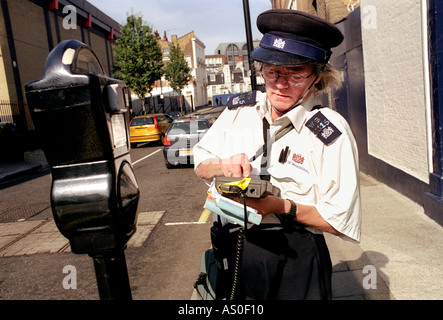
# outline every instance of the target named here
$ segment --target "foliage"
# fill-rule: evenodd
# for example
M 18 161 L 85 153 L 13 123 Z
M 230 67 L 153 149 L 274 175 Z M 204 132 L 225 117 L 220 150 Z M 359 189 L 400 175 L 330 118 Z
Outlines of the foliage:
M 163 66 L 161 49 L 154 35 L 150 26 L 144 24 L 142 17 L 132 14 L 127 17 L 126 23 L 121 30 L 122 37 L 116 40 L 117 46 L 115 49 L 115 55 L 114 76 L 125 81 L 126 84 L 142 101 L 146 94 L 151 92 L 153 86 L 156 80 L 161 79 Z
M 175 91 L 181 95 L 183 89 L 192 79 L 191 71 L 178 44 L 173 43 L 170 48 L 170 61 L 164 69 L 164 73 L 166 80 L 168 80 L 171 87 Z

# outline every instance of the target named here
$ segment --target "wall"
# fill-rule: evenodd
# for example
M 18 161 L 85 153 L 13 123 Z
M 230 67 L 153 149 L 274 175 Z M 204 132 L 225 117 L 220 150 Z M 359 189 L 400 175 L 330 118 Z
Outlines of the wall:
M 429 153 L 427 131 L 427 107 L 425 101 L 425 89 L 421 8 L 420 1 L 396 1 L 366 0 L 362 9 L 362 37 L 364 52 L 367 116 L 368 142 L 368 151 L 370 155 L 426 183 L 429 183 Z M 376 24 L 364 25 L 369 17 L 364 15 L 375 14 Z M 365 6 L 371 6 L 372 11 L 365 11 Z
M 340 71 L 343 81 L 343 85 L 338 89 L 332 91 L 331 98 L 322 96 L 323 103 L 338 111 L 349 123 L 357 142 L 359 157 L 359 167 L 362 172 L 368 172 L 369 168 L 367 137 L 367 124 L 366 113 L 365 90 L 365 83 L 363 59 L 363 49 L 362 49 L 360 9 L 357 9 L 345 19 L 336 25 L 344 35 L 344 40 L 341 45 L 333 49 L 333 54 L 329 62 Z

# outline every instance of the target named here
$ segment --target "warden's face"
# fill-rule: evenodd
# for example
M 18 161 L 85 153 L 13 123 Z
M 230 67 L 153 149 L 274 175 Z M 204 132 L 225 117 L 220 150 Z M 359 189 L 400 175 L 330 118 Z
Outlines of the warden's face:
M 266 92 L 271 103 L 278 111 L 284 111 L 290 108 L 300 100 L 314 80 L 316 75 L 313 72 L 313 66 L 309 64 L 293 67 L 264 65 L 262 72 L 262 75 L 265 80 L 266 86 Z M 277 118 L 283 114 L 276 114 L 274 109 L 272 110 L 273 118 Z M 311 93 L 309 93 L 303 101 L 307 100 Z

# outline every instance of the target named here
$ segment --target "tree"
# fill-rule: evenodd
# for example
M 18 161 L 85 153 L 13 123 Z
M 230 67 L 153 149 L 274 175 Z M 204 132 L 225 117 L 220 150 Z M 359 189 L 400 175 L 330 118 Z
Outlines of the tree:
M 192 79 L 191 71 L 178 44 L 173 42 L 170 48 L 170 59 L 169 63 L 165 66 L 164 71 L 165 79 L 169 81 L 171 88 L 179 94 L 180 98 L 180 106 L 182 110 L 181 98 L 182 92 L 184 88 Z
M 152 87 L 156 80 L 161 79 L 163 66 L 161 49 L 154 35 L 150 26 L 144 24 L 142 17 L 131 14 L 127 18 L 126 24 L 122 27 L 121 32 L 122 36 L 116 41 L 114 73 L 115 77 L 122 79 L 133 92 L 138 96 L 140 100 L 144 101 L 145 95 L 151 92 Z M 144 111 L 144 102 L 142 104 Z

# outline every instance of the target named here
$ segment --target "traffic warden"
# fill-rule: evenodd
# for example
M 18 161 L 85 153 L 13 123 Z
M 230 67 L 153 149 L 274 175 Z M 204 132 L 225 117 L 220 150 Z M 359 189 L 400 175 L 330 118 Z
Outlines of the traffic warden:
M 267 179 L 281 190 L 280 197 L 271 195 L 261 199 L 247 199 L 247 205 L 256 209 L 263 217 L 261 224 L 248 229 L 244 247 L 241 268 L 243 299 L 330 299 L 332 267 L 328 249 L 322 232 L 327 232 L 357 244 L 360 240 L 361 213 L 357 146 L 349 125 L 340 114 L 320 104 L 318 94 L 338 81 L 337 72 L 328 62 L 332 48 L 338 46 L 343 40 L 343 35 L 334 25 L 320 18 L 299 11 L 284 9 L 273 9 L 260 14 L 257 19 L 258 29 L 264 34 L 260 44 L 251 54 L 257 70 L 265 80 L 266 93 L 252 92 L 235 97 L 230 104 L 194 149 L 195 171 L 197 176 L 209 183 L 216 176 L 261 178 Z

